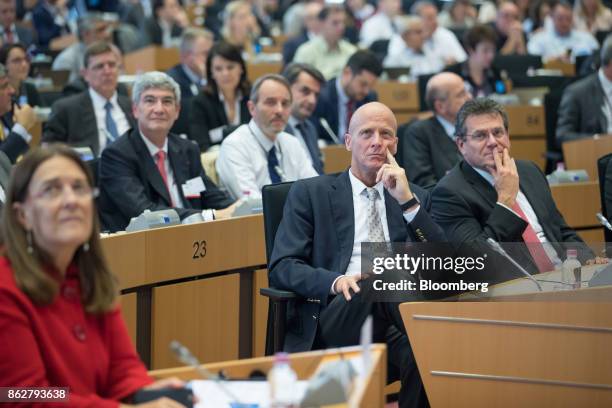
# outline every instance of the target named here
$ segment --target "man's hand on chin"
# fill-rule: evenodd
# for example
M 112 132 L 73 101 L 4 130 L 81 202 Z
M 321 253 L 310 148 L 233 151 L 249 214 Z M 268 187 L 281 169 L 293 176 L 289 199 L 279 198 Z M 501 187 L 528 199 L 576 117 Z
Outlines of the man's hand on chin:
M 388 149 L 387 151 L 387 162 L 382 166 L 377 173 L 376 180 L 377 183 L 382 181 L 384 187 L 392 197 L 396 199 L 400 205 L 405 203 L 412 199 L 414 196 L 410 189 L 407 177 L 404 169 L 400 167 L 395 159 Z
M 495 180 L 495 188 L 498 194 L 498 201 L 510 208 L 514 206 L 519 189 L 519 178 L 515 160 L 509 156 L 508 148 L 504 148 L 502 153 L 496 150 L 493 151 L 493 156 L 495 163 L 495 168 L 490 170 Z

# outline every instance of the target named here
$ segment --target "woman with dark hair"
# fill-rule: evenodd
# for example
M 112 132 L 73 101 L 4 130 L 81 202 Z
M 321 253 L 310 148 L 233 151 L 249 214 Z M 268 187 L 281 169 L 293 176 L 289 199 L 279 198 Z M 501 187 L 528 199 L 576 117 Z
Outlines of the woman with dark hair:
M 73 150 L 61 145 L 53 145 L 46 148 L 38 148 L 28 154 L 15 166 L 6 196 L 1 228 L 4 245 L 4 256 L 0 258 L 0 387 L 68 387 L 70 406 L 118 407 L 122 401 L 129 401 L 134 393 L 142 388 L 153 389 L 183 386 L 178 379 L 161 380 L 155 383 L 138 357 L 131 343 L 118 306 L 118 290 L 116 278 L 111 272 L 103 255 L 94 200 L 96 193 L 89 170 Z M 163 398 L 156 406 L 178 407 L 183 406 Z
M 247 106 L 250 90 L 250 84 L 247 78 L 246 66 L 238 47 L 225 42 L 221 42 L 212 47 L 207 58 L 206 65 L 207 84 L 203 91 L 193 99 L 190 115 L 190 138 L 198 143 L 202 153 L 214 145 L 220 144 L 227 132 L 227 127 L 235 127 L 249 122 L 251 117 Z
M 493 93 L 505 93 L 505 85 L 501 78 L 500 73 L 494 68 L 492 64 L 496 54 L 496 48 L 497 36 L 493 28 L 487 25 L 475 25 L 464 34 L 463 44 L 468 53 L 468 58 L 465 62 L 448 67 L 447 71 L 453 72 L 459 75 L 464 79 L 467 88 L 474 97 L 482 97 L 487 96 Z
M 27 104 L 31 106 L 41 106 L 41 99 L 36 87 L 32 84 L 25 81 L 28 77 L 30 69 L 30 61 L 25 46 L 19 43 L 6 44 L 0 48 L 0 64 L 6 66 L 9 82 L 15 91 L 15 97 L 20 105 Z

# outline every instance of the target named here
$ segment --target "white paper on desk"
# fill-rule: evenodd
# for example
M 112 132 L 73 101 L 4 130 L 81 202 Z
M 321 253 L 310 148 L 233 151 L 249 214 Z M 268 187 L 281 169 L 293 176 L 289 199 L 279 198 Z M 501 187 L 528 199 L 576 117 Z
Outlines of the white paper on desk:
M 268 408 L 270 405 L 270 391 L 268 382 L 264 381 L 225 381 L 223 384 L 231 393 L 239 398 L 239 402 L 244 403 L 257 403 L 260 408 Z M 193 391 L 199 402 L 193 407 L 198 408 L 229 408 L 231 400 L 219 387 L 216 382 L 207 380 L 196 380 L 191 383 Z M 296 397 L 301 401 L 305 393 L 308 381 L 297 381 L 295 393 Z

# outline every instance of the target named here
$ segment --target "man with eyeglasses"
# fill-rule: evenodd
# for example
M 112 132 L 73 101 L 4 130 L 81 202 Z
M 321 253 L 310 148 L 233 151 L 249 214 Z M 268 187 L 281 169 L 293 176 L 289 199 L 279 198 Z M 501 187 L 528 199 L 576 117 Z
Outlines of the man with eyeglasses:
M 59 100 L 54 104 L 48 121 L 45 125 L 42 141 L 46 143 L 55 142 L 62 142 L 75 147 L 89 147 L 97 158 L 104 148 L 124 133 L 135 126 L 135 122 L 131 112 L 131 104 L 128 97 L 117 93 L 119 66 L 118 56 L 110 43 L 104 42 L 97 42 L 90 45 L 85 52 L 83 75 L 89 86 L 87 90 L 73 96 Z
M 602 262 L 599 258 L 592 260 L 593 254 L 585 248 L 582 239 L 568 226 L 556 206 L 545 176 L 533 162 L 511 158 L 508 117 L 503 107 L 491 99 L 477 98 L 465 103 L 458 113 L 455 125 L 456 144 L 463 158 L 437 185 L 432 194 L 432 215 L 445 232 L 449 241 L 458 246 L 471 245 L 488 249 L 486 242 L 489 237 L 500 243 L 524 243 L 507 247 L 507 251 L 526 269 L 533 274 L 552 270 L 566 257 L 565 250 L 567 246 L 583 248 L 580 255 L 582 262 Z M 502 281 L 518 272 L 508 267 L 509 276 L 502 276 Z

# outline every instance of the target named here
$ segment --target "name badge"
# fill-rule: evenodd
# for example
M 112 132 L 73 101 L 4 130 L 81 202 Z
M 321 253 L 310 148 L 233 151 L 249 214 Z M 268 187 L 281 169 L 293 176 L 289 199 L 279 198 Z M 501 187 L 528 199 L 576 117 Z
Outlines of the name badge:
M 207 191 L 203 181 L 201 177 L 196 177 L 189 180 L 184 184 L 182 186 L 184 196 L 188 199 L 199 198 L 202 192 Z

